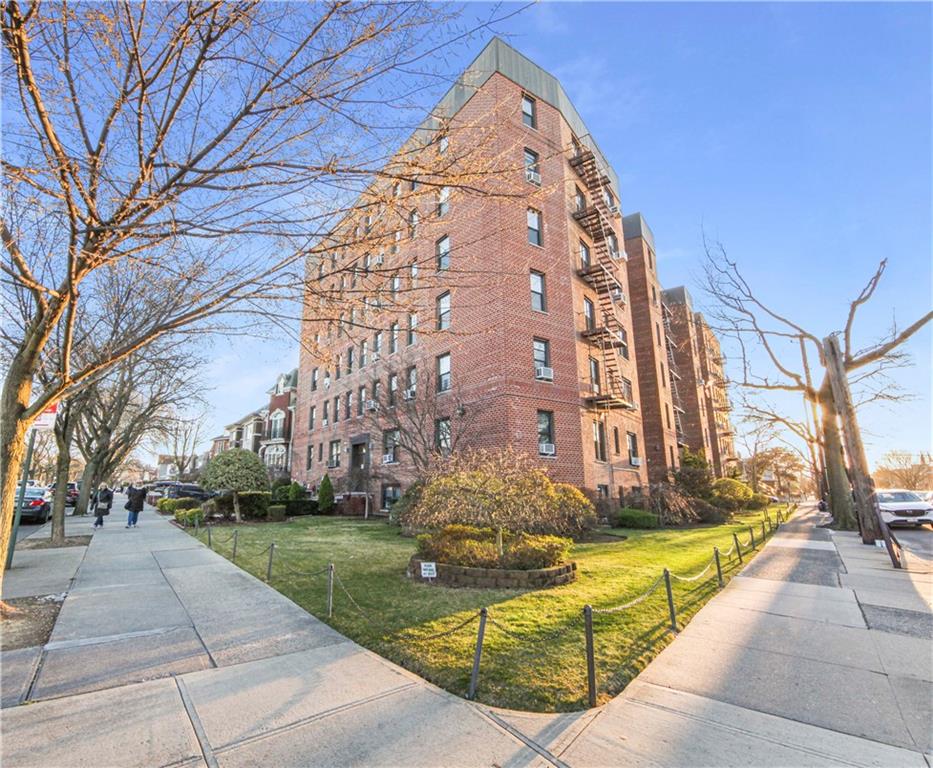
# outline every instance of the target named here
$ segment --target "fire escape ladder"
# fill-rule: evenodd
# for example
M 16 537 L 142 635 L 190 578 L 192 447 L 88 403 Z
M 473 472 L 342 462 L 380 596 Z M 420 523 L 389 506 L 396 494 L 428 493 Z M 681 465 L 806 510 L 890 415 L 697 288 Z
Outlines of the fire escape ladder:
M 674 414 L 676 438 L 679 446 L 686 446 L 682 420 L 683 407 L 679 392 L 678 381 L 680 377 L 674 354 L 674 342 L 672 334 L 669 309 L 662 303 L 662 314 L 665 330 L 665 338 L 667 353 L 668 368 Z
M 616 276 L 617 260 L 622 254 L 609 246 L 612 241 L 618 248 L 618 239 L 610 221 L 618 210 L 611 209 L 607 200 L 609 178 L 601 172 L 595 154 L 584 146 L 570 161 L 571 165 L 582 180 L 591 198 L 591 203 L 573 215 L 592 237 L 594 244 L 595 265 L 583 274 L 597 292 L 599 312 L 602 324 L 597 331 L 590 334 L 590 338 L 597 341 L 605 375 L 604 389 L 594 399 L 596 405 L 608 408 L 635 408 L 630 396 L 623 384 L 622 372 L 617 350 L 624 345 L 624 326 L 618 314 L 618 305 L 626 300 L 622 284 Z

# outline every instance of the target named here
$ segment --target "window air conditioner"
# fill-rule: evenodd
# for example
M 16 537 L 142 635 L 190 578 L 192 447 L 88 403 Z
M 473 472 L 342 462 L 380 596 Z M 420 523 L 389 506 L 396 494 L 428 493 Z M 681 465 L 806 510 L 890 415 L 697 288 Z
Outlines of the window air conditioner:
M 411 388 L 403 390 L 403 399 L 406 401 L 410 401 L 415 399 L 415 390 Z
M 611 291 L 611 297 L 612 301 L 618 304 L 625 304 L 625 294 L 621 288 L 613 288 Z
M 640 457 L 636 456 L 632 456 L 631 458 L 630 456 L 630 462 L 631 466 L 637 467 L 641 466 L 642 461 Z
M 391 453 L 387 453 L 382 456 L 382 464 L 391 464 L 395 462 L 395 456 Z
M 378 405 L 377 401 L 371 399 L 366 401 L 366 411 L 374 412 L 378 410 Z
M 539 443 L 539 454 L 542 455 L 548 455 L 548 456 L 556 454 L 556 446 L 552 443 Z
M 537 185 L 541 185 L 541 176 L 539 171 L 534 170 L 530 169 L 526 169 L 526 180 Z
M 546 366 L 537 366 L 535 370 L 535 376 L 537 380 L 546 381 L 553 381 L 553 368 Z
M 339 459 L 328 459 L 327 463 L 327 467 L 330 468 L 334 468 L 339 467 Z

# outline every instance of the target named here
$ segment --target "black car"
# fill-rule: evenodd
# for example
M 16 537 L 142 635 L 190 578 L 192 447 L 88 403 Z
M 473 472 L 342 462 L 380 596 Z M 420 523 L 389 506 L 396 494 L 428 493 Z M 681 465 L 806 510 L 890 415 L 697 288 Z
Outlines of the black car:
M 51 495 L 45 488 L 39 487 L 26 487 L 20 514 L 21 520 L 29 520 L 43 524 L 49 520 L 51 515 Z
M 167 486 L 164 490 L 163 498 L 175 499 L 184 498 L 192 498 L 200 500 L 205 500 L 210 498 L 214 495 L 200 486 L 195 484 L 186 484 L 181 483 L 173 485 Z
M 79 497 L 80 491 L 80 487 L 78 483 L 74 482 L 69 482 L 66 487 L 65 504 L 67 506 L 75 506 Z M 55 485 L 54 483 L 49 486 L 48 491 L 51 496 L 54 496 L 55 489 Z

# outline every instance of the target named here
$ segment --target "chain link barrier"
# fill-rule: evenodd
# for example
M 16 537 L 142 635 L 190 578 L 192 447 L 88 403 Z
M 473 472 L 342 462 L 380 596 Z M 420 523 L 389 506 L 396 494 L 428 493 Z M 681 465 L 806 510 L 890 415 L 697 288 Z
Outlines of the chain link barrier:
M 572 617 L 564 626 L 546 633 L 539 633 L 534 636 L 533 640 L 527 636 L 522 635 L 507 627 L 493 617 L 490 612 L 487 612 L 487 621 L 506 635 L 527 644 L 533 642 L 538 642 L 543 641 L 547 642 L 564 636 L 573 630 L 580 631 L 574 626 L 583 622 L 580 617 Z
M 428 641 L 450 636 L 478 620 L 481 614 L 479 610 L 463 621 L 451 628 L 426 636 L 410 636 L 409 639 L 419 642 Z M 412 630 L 406 630 L 410 632 Z
M 695 575 L 690 577 L 682 576 L 672 572 L 670 572 L 671 577 L 681 582 L 695 582 L 701 579 L 715 564 L 715 558 L 713 558 L 702 571 Z
M 643 602 L 657 590 L 663 582 L 664 577 L 662 573 L 652 584 L 646 591 L 637 597 L 623 604 L 607 608 L 592 608 L 593 614 L 614 614 L 626 610 Z

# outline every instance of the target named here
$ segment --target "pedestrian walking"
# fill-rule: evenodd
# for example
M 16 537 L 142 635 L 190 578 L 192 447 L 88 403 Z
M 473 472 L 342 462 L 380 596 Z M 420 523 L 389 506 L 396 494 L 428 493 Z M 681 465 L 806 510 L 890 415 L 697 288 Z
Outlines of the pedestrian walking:
M 136 528 L 139 514 L 143 510 L 146 494 L 146 487 L 138 488 L 132 485 L 127 490 L 128 500 L 125 507 L 128 512 L 128 515 L 126 528 Z
M 96 517 L 93 528 L 103 527 L 103 517 L 109 515 L 113 501 L 113 491 L 108 487 L 107 483 L 102 483 L 94 495 L 93 501 Z

